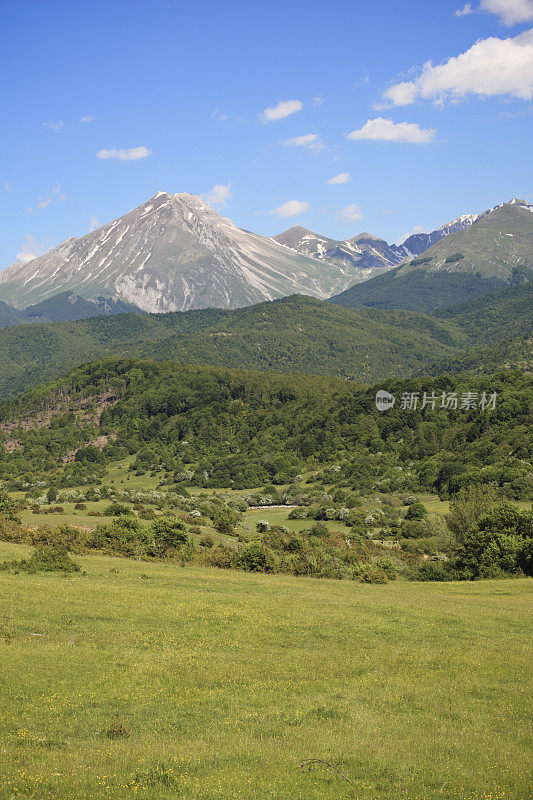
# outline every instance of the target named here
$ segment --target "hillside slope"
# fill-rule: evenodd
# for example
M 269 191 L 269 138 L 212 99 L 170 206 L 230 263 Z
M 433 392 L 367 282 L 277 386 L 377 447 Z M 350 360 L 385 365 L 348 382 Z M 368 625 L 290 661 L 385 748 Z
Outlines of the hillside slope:
M 329 300 L 347 308 L 363 305 L 386 309 L 399 308 L 429 313 L 437 309 L 482 296 L 517 283 L 533 279 L 533 205 L 522 202 L 513 201 L 495 209 L 464 230 L 444 237 L 425 251 L 423 255 L 385 274 L 377 276 L 362 284 L 357 284 Z
M 13 396 L 27 388 L 59 375 L 77 364 L 111 355 L 132 356 L 191 363 L 253 368 L 267 371 L 304 372 L 344 376 L 367 382 L 408 373 L 486 341 L 520 337 L 531 325 L 531 289 L 529 285 L 511 290 L 503 305 L 499 295 L 483 306 L 481 326 L 475 318 L 476 308 L 458 310 L 455 316 L 445 320 L 404 311 L 385 311 L 369 308 L 346 309 L 307 297 L 296 296 L 233 311 L 211 309 L 158 315 L 126 314 L 69 322 L 9 328 L 0 332 L 0 397 Z

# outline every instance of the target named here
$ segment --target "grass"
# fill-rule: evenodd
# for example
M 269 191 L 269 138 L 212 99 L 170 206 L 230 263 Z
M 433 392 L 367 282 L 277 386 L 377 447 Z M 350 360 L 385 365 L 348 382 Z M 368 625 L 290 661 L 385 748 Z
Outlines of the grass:
M 260 575 L 95 557 L 76 558 L 86 574 L 0 574 L 0 776 L 0 798 L 28 797 L 55 800 L 125 798 L 204 800 L 297 800 L 398 800 L 464 800 L 525 800 L 530 796 L 525 767 L 529 753 L 526 732 L 530 702 L 531 670 L 528 648 L 530 580 L 489 581 L 469 584 L 390 584 L 383 586 Z M 352 785 L 327 767 L 298 768 L 305 758 L 327 759 L 349 778 Z M 26 553 L 19 547 L 1 544 L 0 558 Z

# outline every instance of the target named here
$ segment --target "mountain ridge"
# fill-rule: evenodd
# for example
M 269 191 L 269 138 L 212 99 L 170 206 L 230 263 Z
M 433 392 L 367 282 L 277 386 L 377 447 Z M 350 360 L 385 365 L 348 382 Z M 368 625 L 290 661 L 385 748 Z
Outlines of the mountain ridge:
M 354 272 L 295 253 L 272 239 L 242 230 L 208 206 L 202 199 L 186 193 L 172 195 L 166 192 L 157 192 L 150 200 L 115 220 L 78 239 L 70 237 L 45 254 L 24 264 L 15 263 L 0 273 L 0 298 L 16 307 L 38 303 L 62 291 L 68 291 L 93 301 L 99 296 L 109 296 L 134 305 L 145 311 L 163 312 L 210 307 L 240 307 L 297 293 L 303 293 L 322 298 L 337 290 L 347 288 L 355 279 Z
M 426 313 L 485 295 L 512 285 L 533 280 L 533 204 L 514 199 L 491 210 L 465 229 L 441 238 L 418 257 L 364 283 L 355 285 L 344 292 L 330 298 L 330 302 L 347 307 L 367 306 L 385 309 L 401 308 Z

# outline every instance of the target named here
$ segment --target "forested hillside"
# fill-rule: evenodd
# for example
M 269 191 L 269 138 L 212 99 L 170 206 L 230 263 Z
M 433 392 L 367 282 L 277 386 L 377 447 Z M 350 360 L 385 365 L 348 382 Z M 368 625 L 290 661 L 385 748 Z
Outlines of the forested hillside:
M 367 383 L 412 372 L 444 359 L 453 358 L 467 349 L 487 342 L 522 337 L 531 329 L 532 307 L 531 286 L 525 286 L 454 311 L 442 319 L 404 311 L 384 311 L 370 308 L 346 309 L 307 297 L 296 296 L 233 311 L 207 310 L 155 315 L 127 314 L 69 322 L 9 328 L 0 332 L 0 398 L 14 396 L 32 386 L 54 378 L 76 365 L 109 355 L 130 356 L 187 363 L 209 364 L 286 372 L 305 372 L 348 377 Z
M 361 390 L 349 381 L 300 375 L 265 374 L 211 367 L 185 367 L 132 360 L 106 360 L 76 369 L 63 379 L 38 388 L 0 408 L 4 445 L 0 451 L 0 478 L 26 489 L 40 481 L 70 487 L 97 481 L 109 462 L 134 454 L 133 469 L 160 471 L 171 484 L 240 489 L 302 481 L 305 474 L 312 474 L 312 480 L 366 492 L 430 490 L 445 496 L 473 483 L 494 484 L 504 496 L 520 499 L 529 497 L 531 474 L 530 428 L 531 380 L 516 370 L 480 377 L 446 375 L 386 382 L 383 386 L 397 398 L 394 407 L 381 414 L 375 407 L 376 387 Z M 405 397 L 415 398 L 406 408 Z

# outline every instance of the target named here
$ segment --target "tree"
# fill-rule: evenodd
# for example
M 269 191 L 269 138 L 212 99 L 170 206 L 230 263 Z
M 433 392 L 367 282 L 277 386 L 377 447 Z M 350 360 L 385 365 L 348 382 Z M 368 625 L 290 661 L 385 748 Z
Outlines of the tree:
M 405 519 L 410 520 L 420 520 L 427 516 L 427 509 L 422 503 L 416 502 L 410 505 L 407 511 Z
M 52 485 L 48 488 L 47 495 L 46 495 L 48 503 L 52 503 L 56 501 L 58 496 L 58 491 L 56 487 Z
M 460 490 L 453 498 L 450 502 L 450 514 L 446 517 L 446 522 L 451 532 L 456 536 L 464 535 L 468 531 L 475 527 L 479 521 L 488 511 L 495 501 L 494 493 L 491 487 L 474 484 Z
M 479 522 L 476 527 L 471 527 L 458 534 L 456 548 L 457 566 L 465 578 L 488 578 L 497 577 L 504 573 L 511 574 L 518 573 L 523 565 L 529 570 L 531 566 L 531 544 L 533 540 L 533 518 L 530 512 L 521 512 L 509 503 L 504 502 L 491 509 Z

